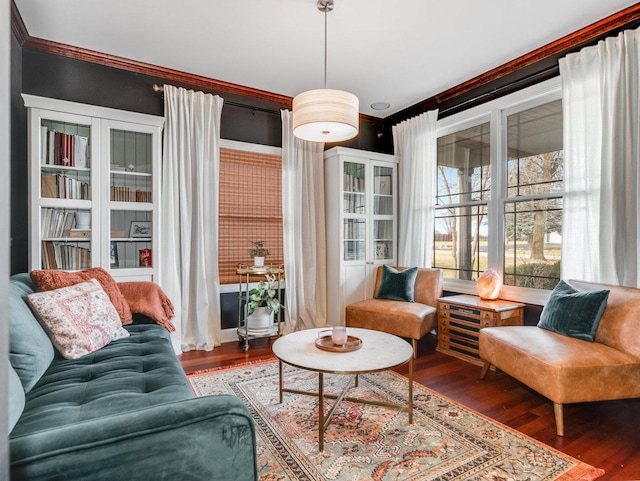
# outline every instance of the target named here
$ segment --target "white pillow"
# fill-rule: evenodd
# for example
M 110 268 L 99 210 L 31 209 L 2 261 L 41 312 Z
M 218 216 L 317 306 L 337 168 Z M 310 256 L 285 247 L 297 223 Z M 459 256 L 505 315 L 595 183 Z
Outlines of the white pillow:
M 103 347 L 113 340 L 129 337 L 129 333 L 122 326 L 120 318 L 116 310 L 105 291 L 96 279 L 91 280 L 71 286 L 48 291 L 29 294 L 26 299 L 54 345 L 63 356 L 68 359 L 76 359 Z

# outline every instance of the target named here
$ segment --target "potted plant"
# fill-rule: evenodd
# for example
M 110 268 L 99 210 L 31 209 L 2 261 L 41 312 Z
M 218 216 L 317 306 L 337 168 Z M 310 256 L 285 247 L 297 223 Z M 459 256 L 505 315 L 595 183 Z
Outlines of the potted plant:
M 270 251 L 264 247 L 264 241 L 249 241 L 254 246 L 249 252 L 249 256 L 254 259 L 254 266 L 259 267 L 264 267 L 264 261 L 265 257 L 269 255 Z
M 247 294 L 247 303 L 246 307 L 247 319 L 247 329 L 254 330 L 267 329 L 273 325 L 274 315 L 279 313 L 280 309 L 284 309 L 277 295 L 278 281 L 276 275 L 266 274 L 267 281 L 260 281 L 257 287 L 249 290 Z

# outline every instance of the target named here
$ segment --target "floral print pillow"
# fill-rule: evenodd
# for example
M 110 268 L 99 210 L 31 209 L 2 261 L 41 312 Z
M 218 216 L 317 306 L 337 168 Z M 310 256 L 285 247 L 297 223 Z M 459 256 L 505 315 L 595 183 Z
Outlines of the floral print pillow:
M 76 359 L 103 347 L 113 340 L 129 337 L 129 333 L 122 327 L 120 318 L 114 306 L 99 282 L 95 278 L 75 285 L 48 291 L 29 294 L 27 300 L 33 311 L 59 352 L 67 359 Z

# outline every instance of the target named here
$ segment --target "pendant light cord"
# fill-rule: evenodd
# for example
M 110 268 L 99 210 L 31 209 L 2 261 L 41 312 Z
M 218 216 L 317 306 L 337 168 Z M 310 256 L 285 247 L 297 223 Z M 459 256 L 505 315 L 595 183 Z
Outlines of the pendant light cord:
M 327 87 L 327 16 L 328 8 L 325 4 L 324 13 L 324 68 L 324 89 L 328 88 Z

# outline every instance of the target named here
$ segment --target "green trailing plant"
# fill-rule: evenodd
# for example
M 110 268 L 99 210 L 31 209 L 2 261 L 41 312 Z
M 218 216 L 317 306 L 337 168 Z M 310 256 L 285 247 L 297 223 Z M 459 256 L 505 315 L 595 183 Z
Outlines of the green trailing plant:
M 256 257 L 265 257 L 269 255 L 270 251 L 264 247 L 264 241 L 248 241 L 254 246 L 249 252 L 249 256 L 253 258 Z
M 279 299 L 276 295 L 278 286 L 278 281 L 276 275 L 266 274 L 267 281 L 260 281 L 257 287 L 248 291 L 247 296 L 247 314 L 250 315 L 254 312 L 257 307 L 267 307 L 276 315 L 280 310 L 285 308 L 281 304 Z

